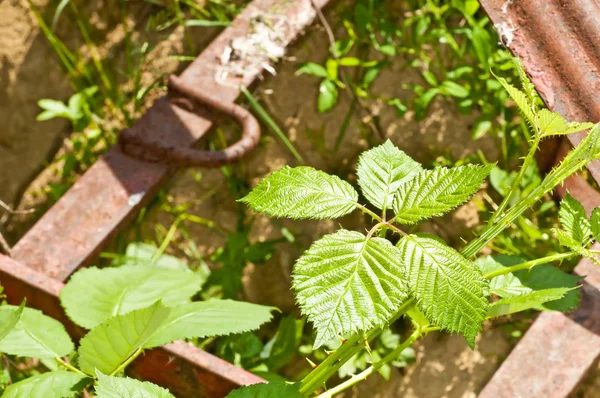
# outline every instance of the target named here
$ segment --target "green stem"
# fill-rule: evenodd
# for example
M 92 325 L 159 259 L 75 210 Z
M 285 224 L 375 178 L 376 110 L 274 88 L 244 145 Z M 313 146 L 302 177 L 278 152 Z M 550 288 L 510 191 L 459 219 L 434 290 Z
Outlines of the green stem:
M 476 254 L 538 200 L 551 191 L 568 177 L 581 169 L 595 158 L 588 154 L 588 142 L 587 137 L 584 141 L 567 155 L 561 164 L 549 173 L 538 187 L 534 189 L 531 193 L 516 205 L 508 210 L 504 215 L 500 216 L 494 224 L 488 224 L 488 226 L 478 238 L 472 240 L 462 251 L 463 256 L 467 258 L 473 257 Z
M 377 371 L 384 365 L 391 361 L 397 359 L 404 349 L 411 345 L 419 338 L 423 335 L 423 331 L 419 329 L 413 332 L 403 343 L 398 345 L 395 349 L 382 359 L 357 375 L 354 375 L 349 379 L 335 387 L 319 395 L 318 398 L 330 398 L 339 393 L 352 387 L 362 381 L 367 379 L 369 376 Z
M 493 224 L 496 220 L 504 211 L 512 199 L 519 190 L 519 186 L 526 172 L 534 158 L 537 151 L 539 147 L 540 140 L 536 137 L 531 147 L 515 180 L 513 183 L 509 192 L 504 198 L 502 202 L 498 208 L 494 213 L 488 223 Z
M 572 257 L 579 253 L 573 252 L 567 252 L 553 255 L 537 259 L 525 262 L 493 271 L 488 273 L 484 275 L 485 278 L 490 279 L 500 275 L 503 275 L 521 270 L 529 270 L 537 265 L 565 259 Z
M 367 208 L 365 206 L 358 203 L 356 203 L 356 205 L 359 209 L 365 213 L 369 214 L 372 218 L 380 223 L 384 223 L 383 219 L 375 213 Z
M 131 356 L 116 369 L 110 374 L 110 376 L 114 376 L 124 372 L 125 368 L 135 360 L 143 351 L 143 350 L 140 346 Z
M 353 335 L 348 339 L 334 352 L 330 355 L 300 382 L 299 392 L 304 396 L 308 396 L 320 387 L 334 374 L 338 371 L 340 367 L 366 346 L 363 343 L 364 339 L 371 339 L 382 333 L 383 327 L 369 331 L 365 336 L 358 334 Z M 414 299 L 410 298 L 401 306 L 393 318 L 389 321 L 388 325 L 392 323 L 399 318 L 415 304 Z
M 70 371 L 86 377 L 90 377 L 90 376 L 63 360 L 59 357 L 55 357 L 55 359 L 59 364 L 65 368 Z

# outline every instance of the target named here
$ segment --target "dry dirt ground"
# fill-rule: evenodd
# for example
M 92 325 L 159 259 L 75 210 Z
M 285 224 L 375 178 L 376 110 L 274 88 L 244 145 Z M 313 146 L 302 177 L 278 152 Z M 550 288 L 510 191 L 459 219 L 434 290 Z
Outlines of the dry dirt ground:
M 69 126 L 61 121 L 39 123 L 34 120 L 38 110 L 36 103 L 39 98 L 67 99 L 70 94 L 69 88 L 47 43 L 21 0 L 6 0 L 0 4 L 0 116 L 3 121 L 0 134 L 0 198 L 11 203 L 58 148 Z M 312 27 L 310 32 L 290 49 L 286 59 L 277 69 L 277 75 L 267 77 L 255 91 L 269 112 L 284 129 L 308 165 L 355 181 L 354 171 L 358 154 L 369 147 L 369 133 L 360 124 L 357 115 L 352 120 L 340 149 L 336 154 L 332 149 L 350 101 L 344 93 L 340 93 L 340 100 L 333 112 L 322 115 L 316 109 L 318 79 L 308 76 L 295 76 L 297 65 L 304 61 L 323 62 L 327 56 L 327 40 L 322 28 Z M 432 334 L 417 346 L 417 362 L 402 373 L 394 372 L 391 381 L 385 384 L 377 375 L 345 395 L 355 397 L 474 397 L 508 354 L 511 347 L 500 328 L 490 324 L 478 340 L 477 350 L 470 351 L 461 337 Z M 370 104 L 369 113 L 376 115 L 384 135 L 410 155 L 427 165 L 439 154 L 448 151 L 457 159 L 480 149 L 492 160 L 497 156 L 496 146 L 489 137 L 474 141 L 469 140 L 471 126 L 477 115 L 459 116 L 453 104 L 442 100 L 435 100 L 425 120 L 417 123 L 412 112 L 399 119 L 393 110 L 378 102 Z M 236 209 L 223 176 L 218 170 L 202 170 L 202 179 L 197 183 L 193 171 L 179 171 L 170 183 L 169 191 L 174 204 L 193 203 L 188 212 L 214 221 L 235 230 Z M 277 306 L 286 312 L 296 312 L 294 300 L 289 290 L 291 268 L 300 251 L 292 244 L 280 244 L 276 254 L 268 263 L 259 266 L 249 265 L 244 274 L 244 295 L 248 300 Z M 262 131 L 267 138 L 240 166 L 240 174 L 252 185 L 271 172 L 287 164 L 299 164 L 271 132 Z M 468 203 L 439 222 L 427 224 L 422 228 L 439 234 L 449 242 L 459 242 L 460 237 L 469 238 L 469 229 L 478 223 L 477 207 Z M 419 74 L 403 65 L 402 60 L 396 60 L 393 66 L 382 73 L 374 83 L 374 92 L 383 97 L 398 97 L 407 101 L 411 94 L 401 88 L 402 83 L 421 83 Z M 302 247 L 339 226 L 362 229 L 368 226 L 360 215 L 356 214 L 334 221 L 283 222 L 297 237 Z M 208 254 L 224 244 L 223 239 L 203 227 L 190 225 L 191 235 L 202 252 Z M 265 217 L 258 215 L 254 221 L 250 239 L 259 240 L 279 237 L 279 230 Z M 182 32 L 174 31 L 156 57 L 178 52 L 182 45 Z M 155 210 L 147 219 L 146 237 L 151 239 L 154 223 L 160 222 L 167 226 L 174 220 L 167 215 Z M 582 396 L 597 398 L 600 377 L 592 380 Z M 46 176 L 34 182 L 29 194 L 52 178 Z M 176 67 L 169 63 L 161 71 L 172 72 Z M 236 129 L 227 121 L 222 128 L 227 131 Z M 112 41 L 121 40 L 115 29 Z

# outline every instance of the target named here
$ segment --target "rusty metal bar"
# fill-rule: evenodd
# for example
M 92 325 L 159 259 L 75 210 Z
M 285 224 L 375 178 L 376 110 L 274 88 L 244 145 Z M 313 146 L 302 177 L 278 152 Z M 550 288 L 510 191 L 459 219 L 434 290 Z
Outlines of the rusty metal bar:
M 58 293 L 69 276 L 77 269 L 94 261 L 109 239 L 149 201 L 165 182 L 172 170 L 166 165 L 141 161 L 128 157 L 115 147 L 110 150 L 84 174 L 74 186 L 53 206 L 13 248 L 12 259 L 0 255 L 0 281 L 5 288 L 9 302 L 17 304 L 26 296 L 29 304 L 66 323 L 67 330 L 75 337 L 81 336 L 82 330 L 67 320 L 58 300 Z M 271 69 L 271 60 L 282 56 L 285 48 L 315 17 L 313 6 L 324 7 L 330 0 L 299 0 L 282 2 L 277 0 L 255 0 L 224 30 L 180 76 L 182 85 L 209 95 L 214 101 L 232 103 L 239 96 L 239 85 L 249 86 L 258 78 L 264 69 Z M 262 381 L 256 376 L 184 342 L 176 342 L 148 352 L 133 363 L 129 370 L 131 374 L 167 387 L 178 397 L 223 397 L 233 388 Z M 142 118 L 130 129 L 135 133 L 168 146 L 192 146 L 207 133 L 212 125 L 208 112 L 199 115 L 172 104 L 164 97 L 155 102 Z M 252 43 L 253 31 L 262 24 L 272 29 L 258 42 Z M 237 51 L 232 44 L 241 42 L 248 53 L 230 57 L 231 53 Z M 269 52 L 264 52 L 263 44 L 268 44 Z
M 522 60 L 526 71 L 549 108 L 560 113 L 569 120 L 599 122 L 600 115 L 600 3 L 590 0 L 481 0 L 482 5 L 488 14 L 505 45 Z M 581 307 L 569 314 L 555 313 L 544 313 L 540 315 L 480 394 L 481 398 L 528 397 L 561 398 L 571 395 L 600 357 L 600 267 L 583 258 L 575 269 L 575 273 L 585 277 L 582 288 Z M 572 176 L 555 193 L 561 198 L 568 191 L 582 202 L 588 213 L 595 207 L 600 206 L 600 195 L 581 176 Z M 600 182 L 600 162 L 595 162 L 588 166 L 591 177 Z M 584 133 L 567 136 L 572 145 L 577 145 L 583 137 Z M 570 146 L 564 140 L 559 150 L 557 161 L 562 158 Z

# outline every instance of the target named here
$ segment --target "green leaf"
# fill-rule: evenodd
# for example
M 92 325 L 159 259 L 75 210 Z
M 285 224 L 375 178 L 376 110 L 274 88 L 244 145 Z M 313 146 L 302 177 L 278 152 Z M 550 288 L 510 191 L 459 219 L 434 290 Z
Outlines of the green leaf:
M 523 270 L 494 277 L 489 281 L 490 292 L 506 299 L 521 296 L 531 296 L 531 303 L 535 305 L 527 308 L 534 308 L 538 310 L 544 310 L 568 312 L 576 308 L 579 304 L 579 290 L 575 289 L 581 278 L 577 276 L 568 274 L 549 264 L 540 264 L 529 270 Z M 475 262 L 484 275 L 492 272 L 526 262 L 526 260 L 519 257 L 503 255 L 494 255 L 481 258 Z M 543 302 L 538 301 L 545 297 L 552 297 L 552 294 L 561 295 L 562 299 L 557 298 Z M 538 293 L 549 289 L 553 289 L 548 294 Z M 525 302 L 526 298 L 521 301 L 517 300 L 516 304 Z M 561 288 L 564 293 L 560 293 Z
M 126 377 L 113 377 L 105 375 L 97 371 L 98 382 L 95 390 L 97 398 L 176 398 L 168 390 L 149 382 L 144 382 Z
M 112 318 L 92 330 L 80 341 L 79 356 L 80 369 L 89 374 L 93 374 L 95 369 L 109 375 L 136 351 L 156 347 L 179 339 L 223 335 L 256 329 L 271 318 L 270 312 L 273 308 L 247 303 L 224 300 L 214 300 L 206 302 L 195 302 L 167 308 L 159 302 L 149 307 L 137 310 Z
M 302 396 L 299 392 L 296 386 L 283 382 L 272 382 L 270 383 L 261 383 L 248 386 L 242 387 L 233 391 L 226 396 L 226 398 L 283 398 L 281 397 L 290 398 L 302 398 Z
M 529 100 L 526 94 L 509 83 L 503 78 L 496 76 L 496 77 L 508 93 L 515 103 L 530 126 L 536 126 L 536 120 L 534 112 L 534 108 L 532 104 Z
M 513 59 L 518 76 L 525 93 L 530 103 L 535 105 L 536 104 L 541 103 L 535 87 L 526 74 L 524 70 L 522 62 L 519 58 L 513 58 Z
M 286 166 L 263 179 L 247 196 L 238 201 L 248 204 L 254 211 L 265 213 L 271 216 L 280 217 L 287 217 L 295 219 L 314 219 L 337 218 L 352 212 L 357 207 L 358 194 L 350 184 L 336 177 L 310 167 L 299 167 L 291 168 Z
M 401 183 L 405 181 L 415 173 L 422 170 L 422 166 L 396 147 L 388 139 L 384 144 L 362 153 L 359 158 L 357 170 L 358 178 L 358 183 L 361 188 L 363 194 L 367 200 L 380 209 L 384 211 L 391 207 L 393 201 L 394 195 Z
M 367 330 L 384 325 L 407 297 L 407 290 L 399 250 L 384 238 L 368 238 L 360 233 L 346 230 L 340 230 L 317 241 L 298 259 L 294 268 L 293 287 L 302 312 L 313 323 L 317 333 L 315 344 L 316 349 L 339 334 L 350 334 L 363 330 Z
M 567 122 L 559 113 L 548 111 L 550 110 L 544 108 L 539 111 L 537 115 L 537 124 L 540 130 L 540 137 L 546 137 L 556 135 L 564 135 L 573 133 L 592 128 L 594 123 Z
M 300 66 L 296 73 L 296 75 L 306 74 L 320 77 L 327 78 L 328 76 L 327 70 L 321 65 L 312 62 L 308 62 Z
M 24 308 L 24 301 L 20 307 L 5 305 L 0 306 L 0 341 L 14 328 L 20 319 Z
M 99 269 L 95 267 L 85 268 L 75 273 L 60 293 L 61 303 L 69 317 L 80 326 L 90 329 L 103 322 L 113 316 L 124 314 L 133 310 L 146 307 L 161 299 L 166 306 L 171 306 L 185 302 L 200 289 L 204 280 L 202 276 L 186 270 L 166 269 L 131 265 L 114 268 Z
M 589 219 L 587 217 L 584 207 L 573 197 L 567 191 L 567 194 L 561 202 L 559 213 L 559 219 L 562 227 L 575 242 L 582 246 L 586 246 L 589 242 L 591 233 L 592 233 Z
M 437 88 L 432 88 L 417 97 L 414 101 L 415 111 L 415 116 L 416 120 L 421 120 L 423 119 L 428 108 L 431 102 L 441 91 Z
M 481 329 L 483 321 L 487 313 L 488 301 L 486 295 L 488 283 L 477 267 L 452 248 L 434 238 L 412 235 L 408 235 L 399 241 L 398 245 L 401 251 L 402 261 L 405 265 L 411 294 L 416 298 L 419 307 L 431 322 L 450 332 L 463 334 L 470 347 L 474 348 L 476 336 Z
M 465 98 L 469 96 L 469 90 L 458 84 L 454 82 L 450 81 L 444 81 L 440 87 L 441 92 L 450 96 L 458 98 Z
M 173 341 L 188 338 L 200 338 L 216 336 L 223 336 L 236 333 L 241 333 L 257 329 L 263 324 L 272 319 L 272 312 L 277 308 L 233 300 L 215 300 L 189 303 L 172 308 L 170 313 L 166 320 L 148 340 L 143 348 L 150 348 L 169 343 Z
M 60 398 L 73 397 L 83 389 L 91 380 L 86 377 L 75 373 L 62 370 L 51 371 L 33 376 L 11 385 L 6 388 L 2 396 L 4 398 Z
M 63 325 L 59 322 L 45 315 L 40 311 L 29 308 L 24 308 L 19 320 L 16 324 L 0 342 L 0 352 L 24 357 L 43 358 L 52 358 L 65 356 L 74 350 L 74 346 Z M 20 307 L 10 306 L 5 306 L 16 309 Z
M 497 317 L 523 311 L 530 309 L 543 309 L 542 304 L 549 302 L 553 302 L 562 299 L 569 291 L 569 289 L 563 288 L 552 288 L 548 289 L 538 290 L 522 295 L 504 298 L 492 304 L 491 305 L 488 311 L 488 316 L 493 317 Z
M 292 316 L 288 316 L 281 319 L 276 335 L 265 345 L 261 353 L 261 358 L 266 359 L 266 362 L 270 371 L 274 371 L 280 368 L 288 362 L 292 358 L 296 351 L 297 343 L 296 335 L 297 335 L 296 319 Z
M 320 113 L 324 113 L 330 110 L 337 103 L 338 97 L 338 90 L 336 84 L 332 80 L 326 79 L 321 82 L 319 87 L 318 106 L 318 110 Z
M 437 167 L 432 170 L 425 170 L 413 175 L 411 179 L 402 183 L 399 187 L 393 202 L 393 207 L 396 214 L 395 221 L 402 224 L 413 224 L 424 219 L 444 214 L 470 199 L 479 189 L 483 181 L 495 165 L 491 164 L 483 167 L 472 165 L 459 166 L 451 168 Z
M 137 265 L 141 266 L 190 271 L 188 265 L 180 259 L 174 256 L 166 254 L 157 255 L 158 249 L 155 245 L 141 242 L 132 242 L 127 245 L 125 252 L 125 255 L 123 259 L 118 258 L 113 265 L 123 266 L 126 265 Z
M 600 207 L 597 207 L 592 211 L 590 223 L 591 224 L 592 238 L 593 240 L 598 241 L 600 237 Z

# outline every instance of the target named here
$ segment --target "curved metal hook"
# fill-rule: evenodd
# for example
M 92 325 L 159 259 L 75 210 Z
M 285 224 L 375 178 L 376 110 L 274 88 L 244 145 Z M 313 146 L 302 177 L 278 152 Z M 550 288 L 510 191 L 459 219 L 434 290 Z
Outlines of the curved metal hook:
M 141 160 L 152 162 L 168 163 L 186 167 L 216 167 L 236 162 L 244 156 L 258 144 L 260 137 L 260 125 L 254 116 L 246 109 L 234 103 L 223 102 L 189 87 L 179 78 L 173 75 L 169 77 L 168 89 L 177 93 L 188 99 L 217 110 L 234 118 L 241 124 L 243 131 L 241 139 L 224 150 L 218 151 L 208 151 L 172 145 L 167 145 L 160 142 L 149 140 L 135 133 L 130 129 L 123 130 L 119 136 L 118 142 L 123 153 Z

